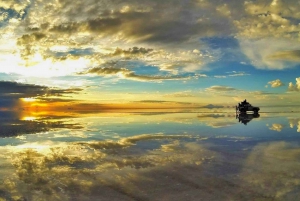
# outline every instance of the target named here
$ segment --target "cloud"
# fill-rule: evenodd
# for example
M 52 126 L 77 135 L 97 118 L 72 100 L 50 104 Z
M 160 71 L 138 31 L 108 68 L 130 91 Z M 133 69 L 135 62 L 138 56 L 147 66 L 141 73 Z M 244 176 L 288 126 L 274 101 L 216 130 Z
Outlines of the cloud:
M 300 62 L 296 59 L 298 52 L 298 43 L 292 40 L 281 38 L 268 38 L 254 39 L 240 38 L 239 40 L 241 49 L 244 53 L 250 60 L 252 65 L 259 69 L 280 70 L 295 67 Z
M 231 72 L 227 72 L 228 75 L 216 75 L 213 77 L 218 78 L 227 78 L 227 76 L 231 77 L 244 76 L 251 75 L 245 72 L 240 71 L 242 72 L 233 71 Z
M 6 10 L 7 10 L 11 9 L 17 11 L 15 12 L 19 12 L 24 11 L 24 10 L 27 6 L 29 2 L 24 0 L 18 1 L 20 0 L 8 0 L 4 1 L 1 1 L 0 4 L 0 8 L 2 8 Z
M 6 81 L 0 81 L 0 97 L 3 98 L 25 98 L 43 96 L 62 96 L 68 94 L 73 94 L 82 91 L 82 89 L 78 88 L 61 89 L 57 88 L 52 88 L 50 87 L 31 84 L 27 84 L 14 82 Z
M 291 68 L 295 67 L 299 62 L 299 38 L 299 34 L 300 29 L 298 25 L 300 17 L 300 10 L 297 2 L 293 0 L 285 1 L 263 1 L 246 1 L 240 11 L 240 19 L 236 18 L 232 21 L 237 29 L 236 34 L 242 50 L 256 68 L 261 69 L 277 70 Z
M 233 71 L 232 72 L 228 72 L 229 75 L 227 75 L 233 77 L 240 76 L 244 76 L 251 75 L 245 72 L 244 72 L 240 71 L 242 72 Z
M 199 7 L 196 2 L 190 1 L 183 3 L 177 0 L 173 1 L 167 1 L 163 3 L 157 2 L 149 2 L 143 1 L 143 4 L 133 0 L 128 0 L 121 3 L 117 1 L 104 1 L 96 3 L 90 0 L 84 3 L 73 4 L 68 1 L 62 1 L 57 6 L 61 7 L 61 11 L 55 11 L 54 5 L 51 11 L 61 17 L 67 20 L 61 24 L 57 24 L 50 30 L 62 33 L 69 33 L 75 31 L 86 31 L 99 34 L 102 36 L 112 35 L 116 35 L 124 40 L 135 40 L 149 42 L 170 43 L 187 41 L 196 35 L 200 35 L 207 36 L 217 34 L 228 29 L 221 29 L 227 25 L 215 21 L 216 25 L 197 20 L 203 16 L 199 13 L 203 8 Z M 81 9 L 84 7 L 86 8 L 93 4 L 93 8 L 87 9 Z M 81 10 L 82 12 L 75 14 L 73 10 Z M 163 11 L 172 7 L 167 13 Z M 44 18 L 40 20 L 48 21 L 50 19 Z M 30 16 L 31 18 L 35 11 L 33 10 Z M 76 23 L 71 21 L 79 21 Z M 161 19 L 158 21 L 154 19 Z M 218 17 L 222 20 L 220 16 Z
M 22 5 L 24 14 L 23 18 L 10 19 L 2 35 L 9 35 L 9 40 L 13 45 L 9 48 L 9 54 L 3 55 L 4 60 L 1 64 L 9 64 L 12 68 L 0 71 L 7 73 L 16 73 L 34 76 L 58 76 L 72 74 L 91 67 L 99 66 L 112 60 L 122 60 L 125 68 L 129 61 L 139 60 L 141 64 L 154 66 L 166 71 L 170 71 L 174 74 L 181 70 L 192 72 L 202 69 L 205 64 L 216 60 L 219 55 L 218 51 L 214 51 L 204 45 L 199 48 L 201 44 L 198 37 L 208 37 L 230 32 L 228 28 L 230 25 L 221 13 L 214 14 L 207 11 L 208 8 L 214 10 L 214 6 L 209 4 L 205 5 L 195 1 L 187 1 L 183 2 L 178 0 L 161 2 L 151 2 L 145 1 L 141 3 L 134 0 L 126 0 L 121 3 L 116 0 L 110 1 L 106 0 L 97 2 L 93 0 L 74 3 L 68 0 L 57 1 L 51 0 L 46 2 L 38 0 L 34 2 L 22 1 L 6 1 L 0 4 L 6 8 L 11 8 L 17 5 Z M 85 50 L 93 45 L 93 51 L 88 55 L 79 55 L 71 50 L 78 49 Z M 6 40 L 2 40 L 3 44 L 7 45 Z
M 226 76 L 220 75 L 217 75 L 213 77 L 217 78 L 226 78 Z
M 279 87 L 284 86 L 284 82 L 283 84 L 280 79 L 276 79 L 278 80 L 274 80 L 267 83 L 270 84 L 272 88 L 276 88 Z
M 113 76 L 111 75 L 117 76 L 121 78 L 139 81 L 154 81 L 173 80 L 187 80 L 191 78 L 188 76 L 172 76 L 174 75 L 168 76 L 162 76 L 156 75 L 158 76 L 152 75 L 138 75 L 131 71 L 125 68 L 105 67 L 95 67 L 97 68 L 92 68 L 84 72 L 79 73 L 79 75 L 91 74 L 95 74 L 101 76 Z
M 52 87 L 30 84 L 21 83 L 6 81 L 0 81 L 0 109 L 11 110 L 15 110 L 20 108 L 22 104 L 21 105 L 20 99 L 29 98 L 42 98 L 41 100 L 45 102 L 47 102 L 47 98 L 51 98 L 55 97 L 57 100 L 57 97 L 63 97 L 70 96 L 76 94 L 77 94 L 83 90 L 84 89 L 76 88 L 68 88 L 64 89 Z M 62 98 L 61 102 L 65 102 L 65 101 L 69 102 L 70 100 L 65 99 L 64 101 Z M 52 100 L 51 99 L 48 101 L 52 102 Z
M 295 79 L 297 80 L 296 81 L 295 85 L 291 82 L 290 82 L 288 87 L 288 91 L 300 91 L 300 77 L 299 77 Z
M 128 50 L 124 50 L 120 48 L 116 48 L 114 52 L 109 55 L 114 56 L 131 56 L 135 55 L 133 56 L 138 56 L 142 55 L 147 54 L 153 51 L 153 49 L 146 48 L 140 47 L 141 48 L 137 47 L 132 47 L 134 48 L 129 48 Z
M 284 1 L 279 0 L 271 1 L 263 1 L 249 1 L 245 2 L 243 7 L 242 12 L 245 15 L 239 19 L 235 19 L 234 23 L 238 30 L 240 36 L 251 38 L 265 38 L 272 37 L 279 38 L 298 39 L 299 37 L 297 33 L 299 32 L 298 21 L 300 17 L 299 15 L 300 11 L 299 7 L 297 6 L 298 2 L 294 0 Z
M 271 3 L 234 1 L 224 3 L 216 0 L 208 1 L 193 1 L 167 0 L 163 2 L 156 1 L 144 1 L 128 0 L 120 2 L 119 0 L 106 0 L 100 1 L 88 0 L 74 4 L 71 0 L 63 0 L 58 2 L 54 0 L 44 1 L 38 0 L 33 2 L 27 1 L 15 1 L 9 0 L 0 4 L 5 9 L 13 9 L 21 14 L 8 17 L 7 23 L 0 31 L 2 36 L 1 43 L 5 48 L 0 48 L 5 54 L 0 54 L 1 65 L 11 67 L 0 70 L 6 73 L 16 73 L 35 77 L 50 76 L 72 75 L 93 67 L 106 67 L 107 63 L 116 62 L 122 62 L 122 68 L 128 68 L 132 62 L 140 62 L 138 67 L 149 66 L 178 75 L 188 72 L 198 73 L 202 70 L 209 70 L 209 63 L 217 61 L 225 55 L 225 51 L 231 54 L 239 48 L 238 40 L 245 54 L 257 68 L 270 69 L 282 69 L 294 67 L 298 61 L 297 42 L 298 28 L 297 24 L 299 10 L 293 1 L 271 5 Z M 208 38 L 213 40 L 217 38 L 223 43 L 217 43 L 222 48 L 214 48 L 212 44 L 203 42 Z M 147 80 L 151 78 L 133 74 L 130 79 Z M 87 50 L 92 47 L 92 51 L 76 54 L 76 50 Z M 257 44 L 260 38 L 264 38 L 268 42 Z M 229 76 L 241 76 L 245 74 L 237 73 Z M 278 40 L 280 44 L 277 48 L 273 46 Z M 290 41 L 282 44 L 283 40 Z M 294 8 L 289 11 L 290 7 Z
M 288 51 L 284 51 L 276 52 L 272 55 L 269 56 L 270 59 L 279 60 L 283 60 L 296 62 L 300 62 L 300 50 L 290 50 Z
M 215 85 L 217 86 L 212 86 L 210 87 L 205 89 L 205 91 L 210 92 L 229 92 L 236 91 L 238 90 L 232 87 L 227 86 L 223 86 Z

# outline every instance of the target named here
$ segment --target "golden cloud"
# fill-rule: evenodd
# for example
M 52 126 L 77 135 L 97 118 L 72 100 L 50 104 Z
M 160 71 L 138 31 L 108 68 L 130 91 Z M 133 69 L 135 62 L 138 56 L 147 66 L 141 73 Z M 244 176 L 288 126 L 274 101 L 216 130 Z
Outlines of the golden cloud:
M 276 88 L 279 87 L 284 86 L 284 82 L 283 84 L 280 79 L 276 79 L 278 80 L 274 80 L 267 83 L 270 84 L 272 88 Z

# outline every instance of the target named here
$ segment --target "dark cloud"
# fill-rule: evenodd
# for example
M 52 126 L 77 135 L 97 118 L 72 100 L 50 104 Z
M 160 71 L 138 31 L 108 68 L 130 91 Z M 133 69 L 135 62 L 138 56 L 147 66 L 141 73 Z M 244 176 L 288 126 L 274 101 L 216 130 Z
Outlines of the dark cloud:
M 46 38 L 46 35 L 42 33 L 38 32 L 33 32 L 35 33 L 27 34 L 26 34 L 17 39 L 17 45 L 21 47 L 20 51 L 21 57 L 25 59 L 32 55 L 36 52 L 35 45 L 44 38 Z
M 0 95 L 1 99 L 10 98 L 23 98 L 49 96 L 61 96 L 69 94 L 73 94 L 82 91 L 82 89 L 78 88 L 61 89 L 57 88 L 53 88 L 45 86 L 36 85 L 30 84 L 26 84 L 14 82 L 6 81 L 0 81 Z
M 130 38 L 142 41 L 152 42 L 175 43 L 186 41 L 189 40 L 192 36 L 197 35 L 208 36 L 216 34 L 219 31 L 221 31 L 221 27 L 217 26 L 211 26 L 211 24 L 200 23 L 195 21 L 189 21 L 179 20 L 173 16 L 175 18 L 164 18 L 166 17 L 162 10 L 162 13 L 144 12 L 134 12 L 123 13 L 119 12 L 114 13 L 112 18 L 109 16 L 108 18 L 92 20 L 87 22 L 88 26 L 88 30 L 92 32 L 98 32 L 103 35 L 121 33 Z M 182 15 L 179 13 L 173 13 L 175 14 Z M 156 20 L 158 18 L 161 20 Z
M 132 47 L 134 48 L 128 48 L 130 49 L 126 50 L 120 48 L 116 48 L 116 49 L 112 54 L 111 52 L 110 56 L 135 56 L 147 54 L 153 51 L 153 49 L 140 47 L 141 48 L 137 47 Z
M 95 7 L 88 10 L 83 10 L 81 3 L 75 5 L 66 3 L 69 1 L 60 2 L 62 7 L 61 13 L 56 13 L 62 15 L 69 20 L 61 24 L 57 24 L 51 27 L 49 31 L 61 33 L 69 33 L 89 31 L 104 36 L 115 34 L 122 34 L 125 40 L 129 39 L 133 39 L 141 41 L 167 43 L 181 42 L 189 40 L 192 36 L 207 36 L 218 35 L 228 31 L 229 24 L 224 22 L 224 18 L 220 18 L 220 20 L 216 20 L 212 23 L 205 20 L 199 20 L 205 15 L 217 18 L 210 13 L 198 6 L 196 1 L 183 1 L 151 2 L 147 2 L 127 1 L 121 2 L 109 1 L 103 1 L 97 5 L 95 2 L 88 2 Z M 73 11 L 77 9 L 84 11 L 75 15 Z M 82 17 L 79 21 L 70 20 Z M 71 5 L 73 9 L 67 9 Z
M 140 75 L 134 74 L 136 73 L 125 68 L 105 67 L 95 67 L 97 68 L 92 68 L 85 72 L 78 73 L 79 75 L 90 74 L 96 74 L 102 76 L 116 75 L 122 78 L 134 80 L 139 81 L 154 81 L 173 80 L 185 80 L 190 79 L 190 77 L 184 76 L 164 76 L 156 75 L 158 76 L 152 75 Z
M 289 51 L 283 51 L 277 52 L 270 56 L 269 57 L 270 59 L 279 60 L 283 60 L 296 62 L 300 62 L 300 50 L 291 50 Z

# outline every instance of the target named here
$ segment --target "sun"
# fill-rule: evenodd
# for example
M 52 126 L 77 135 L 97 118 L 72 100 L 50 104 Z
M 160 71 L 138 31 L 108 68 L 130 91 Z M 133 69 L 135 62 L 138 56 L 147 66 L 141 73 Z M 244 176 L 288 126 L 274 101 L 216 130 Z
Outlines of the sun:
M 27 102 L 35 102 L 37 100 L 34 98 L 21 98 L 22 101 Z

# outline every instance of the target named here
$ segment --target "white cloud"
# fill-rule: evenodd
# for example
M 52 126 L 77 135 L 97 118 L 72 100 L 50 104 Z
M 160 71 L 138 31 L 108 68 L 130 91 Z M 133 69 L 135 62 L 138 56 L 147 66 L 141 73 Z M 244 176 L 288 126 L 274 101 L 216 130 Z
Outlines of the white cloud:
M 2 36 L 9 34 L 14 35 L 8 41 L 14 45 L 8 48 L 6 39 L 0 44 L 5 44 L 9 52 L 10 58 L 3 56 L 4 60 L 0 59 L 2 65 L 6 65 L 11 61 L 15 61 L 9 66 L 14 66 L 9 70 L 0 70 L 2 72 L 23 74 L 42 77 L 41 73 L 48 76 L 59 76 L 74 73 L 90 67 L 94 67 L 113 60 L 132 61 L 138 60 L 145 65 L 153 65 L 165 71 L 170 71 L 175 74 L 181 71 L 193 72 L 203 69 L 207 63 L 216 61 L 221 53 L 198 42 L 200 37 L 208 37 L 230 32 L 228 20 L 220 14 L 206 11 L 216 9 L 210 2 L 204 4 L 194 1 L 169 0 L 162 2 L 128 0 L 120 2 L 116 0 L 107 0 L 101 1 L 89 0 L 76 2 L 69 0 L 56 1 L 50 0 L 46 2 L 42 0 L 30 1 L 22 1 L 8 0 L 0 2 L 0 6 L 6 9 L 12 8 L 19 12 L 26 9 L 26 14 L 23 19 L 16 19 L 18 23 L 8 23 L 9 30 L 0 30 Z M 85 61 L 78 62 L 79 58 L 71 55 L 60 57 L 61 52 L 56 47 L 64 47 L 65 52 L 71 51 L 75 49 L 85 49 L 92 46 L 94 50 L 92 55 L 80 56 Z M 147 56 L 133 55 L 129 48 L 140 48 L 139 50 L 149 50 Z M 107 54 L 120 53 L 112 58 L 107 57 Z M 80 67 L 74 69 L 73 66 L 80 63 Z M 120 51 L 116 52 L 118 46 Z
M 299 43 L 296 41 L 284 39 L 272 38 L 255 39 L 239 38 L 239 42 L 242 50 L 246 56 L 250 59 L 252 65 L 259 69 L 280 70 L 294 67 L 299 63 L 294 59 L 286 59 L 289 58 L 294 58 L 298 55 L 296 53 L 299 48 Z M 285 54 L 280 53 L 285 50 Z M 289 52 L 291 56 L 287 56 Z
M 5 46 L 6 55 L 0 56 L 0 64 L 14 66 L 9 70 L 0 68 L 0 72 L 40 76 L 44 75 L 58 76 L 70 74 L 107 63 L 113 61 L 122 61 L 124 65 L 132 61 L 138 60 L 141 64 L 158 67 L 161 71 L 169 71 L 175 74 L 183 72 L 196 72 L 202 70 L 208 70 L 207 64 L 218 60 L 223 55 L 221 51 L 209 47 L 198 38 L 222 36 L 238 36 L 242 50 L 257 68 L 264 69 L 283 69 L 293 67 L 300 58 L 296 48 L 300 46 L 298 40 L 299 26 L 294 24 L 300 19 L 300 13 L 295 1 L 289 1 L 272 3 L 263 1 L 251 2 L 235 1 L 221 2 L 216 0 L 206 1 L 192 1 L 170 0 L 161 1 L 129 0 L 122 1 L 114 0 L 105 0 L 101 1 L 91 0 L 81 1 L 63 0 L 59 1 L 53 0 L 46 1 L 42 0 L 31 1 L 23 0 L 7 0 L 0 2 L 0 7 L 13 9 L 19 13 L 25 12 L 21 18 L 15 16 L 11 18 L 5 27 L 0 30 L 0 35 L 4 38 L 0 43 L 0 47 Z M 94 52 L 89 55 L 82 55 L 80 62 L 78 56 L 60 56 L 59 45 L 67 52 L 76 49 L 84 49 L 93 47 Z M 229 76 L 241 76 L 246 74 L 238 73 Z M 134 48 L 138 48 L 139 54 L 135 54 Z M 271 13 L 265 13 L 267 8 Z M 1 18 L 7 18 L 4 14 Z M 267 38 L 260 40 L 254 39 Z
M 299 35 L 297 34 L 300 30 L 297 21 L 300 17 L 300 7 L 299 2 L 295 0 L 279 1 L 271 1 L 262 0 L 258 1 L 247 1 L 244 3 L 244 7 L 241 13 L 245 14 L 240 18 L 235 18 L 234 24 L 239 31 L 239 35 L 244 37 L 251 38 L 271 38 L 269 37 L 292 39 L 299 39 Z
M 295 85 L 291 82 L 290 82 L 288 87 L 288 91 L 300 91 L 300 77 L 299 77 L 295 79 L 297 80 L 296 81 Z
M 226 76 L 220 75 L 216 75 L 213 77 L 218 78 L 226 78 Z
M 272 88 L 276 88 L 279 87 L 284 86 L 284 82 L 283 84 L 280 79 L 276 79 L 278 80 L 274 80 L 267 83 L 270 84 Z
M 205 89 L 205 91 L 210 92 L 226 92 L 234 91 L 238 90 L 232 87 L 227 86 L 223 86 L 215 85 L 216 86 L 212 86 L 210 87 Z

